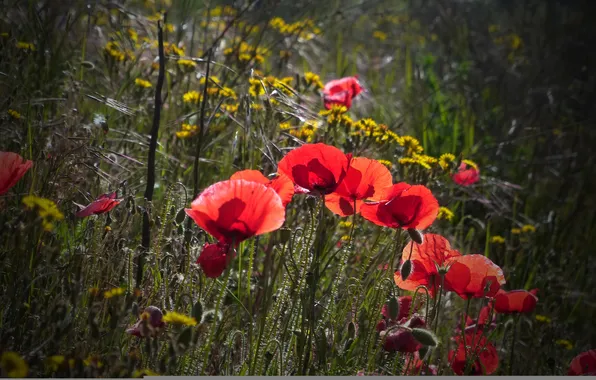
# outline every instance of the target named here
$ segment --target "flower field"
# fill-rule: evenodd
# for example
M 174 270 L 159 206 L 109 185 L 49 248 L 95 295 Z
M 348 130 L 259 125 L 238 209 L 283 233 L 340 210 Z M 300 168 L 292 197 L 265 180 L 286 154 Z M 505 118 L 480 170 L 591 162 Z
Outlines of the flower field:
M 595 286 L 596 210 L 594 100 L 596 77 L 590 70 L 596 33 L 590 13 L 580 5 L 555 1 L 497 2 L 371 0 L 361 1 L 214 0 L 48 1 L 11 2 L 0 19 L 0 200 L 0 374 L 4 377 L 137 377 L 161 375 L 596 375 Z

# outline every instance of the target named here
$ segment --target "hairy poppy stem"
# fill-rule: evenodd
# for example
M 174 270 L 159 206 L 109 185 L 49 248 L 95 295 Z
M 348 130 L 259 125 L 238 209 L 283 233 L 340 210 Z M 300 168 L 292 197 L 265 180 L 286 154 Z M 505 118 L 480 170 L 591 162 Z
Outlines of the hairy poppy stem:
M 162 99 L 161 95 L 165 76 L 165 60 L 163 36 L 163 30 L 161 20 L 158 24 L 158 43 L 159 65 L 155 96 L 153 120 L 149 147 L 147 176 L 146 185 L 144 196 L 146 203 L 143 215 L 142 240 L 142 249 L 138 259 L 136 278 L 136 287 L 140 289 L 143 278 L 143 272 L 144 260 L 150 246 L 150 224 L 148 204 L 152 201 L 155 183 L 155 160 L 162 105 Z M 164 14 L 164 21 L 166 16 Z
M 443 291 L 445 274 L 441 274 L 441 282 L 439 290 L 439 293 L 436 306 L 436 311 L 434 325 L 434 329 L 435 334 L 437 333 L 439 316 L 440 316 L 441 303 Z
M 513 372 L 514 364 L 515 346 L 516 336 L 517 334 L 518 316 L 515 316 L 513 320 L 512 337 L 510 350 L 509 369 L 509 376 L 512 376 Z

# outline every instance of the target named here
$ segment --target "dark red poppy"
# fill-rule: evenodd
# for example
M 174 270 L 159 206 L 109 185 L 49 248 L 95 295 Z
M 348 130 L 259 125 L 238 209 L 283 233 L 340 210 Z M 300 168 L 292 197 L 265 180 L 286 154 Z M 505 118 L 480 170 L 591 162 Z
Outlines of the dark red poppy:
M 450 261 L 449 268 L 445 276 L 445 288 L 456 293 L 464 299 L 483 297 L 494 297 L 502 285 L 506 283 L 502 269 L 485 256 L 480 254 L 472 254 L 454 258 Z
M 366 219 L 378 225 L 392 228 L 417 229 L 425 229 L 433 223 L 437 216 L 439 208 L 438 202 L 429 189 L 421 185 L 411 185 L 401 182 L 388 189 L 381 202 L 368 203 L 361 206 L 361 215 Z
M 592 376 L 596 375 L 596 350 L 589 350 L 578 355 L 571 361 L 569 369 L 567 375 L 572 376 Z
M 354 204 L 356 207 L 355 213 L 358 213 L 363 200 L 381 200 L 380 197 L 385 194 L 386 190 L 392 186 L 392 176 L 386 166 L 375 160 L 362 157 L 352 158 L 346 175 L 337 188 L 334 193 L 328 194 L 325 198 L 325 205 L 333 212 L 341 216 L 348 216 L 354 214 Z
M 411 259 L 412 269 L 410 274 L 405 281 L 401 277 L 400 271 L 395 272 L 394 279 L 397 286 L 405 290 L 414 291 L 417 287 L 422 285 L 427 287 L 432 298 L 436 294 L 440 285 L 440 277 L 439 270 L 444 269 L 452 258 L 461 256 L 461 253 L 451 248 L 449 241 L 441 235 L 433 234 L 425 234 L 423 243 L 419 244 L 413 241 L 406 245 L 402 252 L 401 266 L 406 260 Z
M 452 177 L 455 183 L 462 186 L 469 186 L 474 184 L 479 181 L 480 177 L 480 172 L 478 168 L 470 165 L 464 162 L 462 162 L 459 167 L 458 170 Z
M 403 366 L 404 370 L 402 375 L 406 376 L 427 375 L 437 375 L 438 371 L 437 367 L 434 365 L 429 365 L 425 364 L 423 360 L 421 360 L 418 350 L 407 357 L 405 361 Z
M 494 304 L 492 300 L 488 303 L 489 304 L 481 309 L 477 320 L 475 320 L 469 316 L 466 316 L 466 331 L 473 330 L 471 329 L 476 329 L 476 324 L 478 330 L 482 331 L 486 327 L 492 328 L 496 327 L 496 315 L 493 311 L 493 316 L 492 320 L 489 325 L 489 320 L 491 312 L 491 309 L 494 310 Z
M 455 338 L 456 344 L 458 345 L 457 349 L 449 351 L 449 360 L 452 364 L 451 366 L 454 372 L 458 375 L 463 375 L 465 371 L 468 360 L 473 360 L 471 365 L 469 365 L 469 373 L 466 375 L 489 375 L 497 371 L 499 359 L 496 349 L 488 339 L 483 334 L 481 331 L 470 331 L 465 334 L 465 341 L 459 333 Z
M 515 290 L 507 292 L 508 291 L 499 290 L 495 297 L 495 311 L 499 313 L 530 313 L 535 309 L 538 299 L 536 295 L 538 289 L 534 289 L 530 291 L 522 290 Z
M 78 217 L 86 217 L 95 214 L 101 214 L 107 212 L 111 210 L 119 204 L 122 200 L 116 199 L 117 193 L 115 190 L 114 192 L 101 195 L 95 200 L 90 204 L 75 214 Z
M 404 319 L 409 317 L 412 313 L 416 312 L 420 307 L 420 303 L 417 303 L 416 308 L 412 311 L 412 296 L 399 296 L 398 299 L 398 303 L 399 305 L 397 318 L 396 316 L 395 321 L 400 321 Z M 382 308 L 381 313 L 383 317 L 389 320 L 393 319 L 389 316 L 389 308 L 388 304 L 384 304 Z
M 7 193 L 24 175 L 32 166 L 33 162 L 29 160 L 26 160 L 18 154 L 11 152 L 0 152 L 0 195 Z
M 162 319 L 163 319 L 163 315 L 162 311 L 158 308 L 154 306 L 148 306 L 144 311 L 139 320 L 132 326 L 126 330 L 126 333 L 139 337 L 152 336 L 156 334 L 165 324 Z
M 228 264 L 233 257 L 233 252 L 230 252 L 230 245 L 219 242 L 217 244 L 205 243 L 197 261 L 197 263 L 201 268 L 207 277 L 212 278 L 216 278 L 220 276 L 226 268 Z
M 224 243 L 237 245 L 248 238 L 277 230 L 283 223 L 285 219 L 285 209 L 279 196 L 274 190 L 262 184 L 243 180 L 228 180 L 213 184 L 203 191 L 192 203 L 190 209 L 185 209 L 186 213 L 195 221 L 197 225 L 209 233 L 219 241 Z
M 346 77 L 344 78 L 330 81 L 325 85 L 323 90 L 324 98 L 324 105 L 326 109 L 331 109 L 332 105 L 336 104 L 345 106 L 349 109 L 352 104 L 352 100 L 363 91 L 361 86 L 358 81 L 357 77 Z
M 230 180 L 243 179 L 248 181 L 260 183 L 269 187 L 270 187 L 277 192 L 281 199 L 284 207 L 291 202 L 294 195 L 294 185 L 291 180 L 285 174 L 279 173 L 274 179 L 269 179 L 257 170 L 245 170 L 234 173 L 230 178 Z
M 316 193 L 324 195 L 334 192 L 345 176 L 347 172 L 351 155 L 347 155 L 335 147 L 321 143 L 315 144 L 306 144 L 289 152 L 279 163 L 278 167 L 278 171 L 288 176 L 292 181 L 296 185 L 300 188 L 296 193 Z
M 393 329 L 386 334 L 385 333 L 383 347 L 387 352 L 417 352 L 423 345 L 415 339 L 413 333 L 407 330 L 398 328 L 397 329 Z M 398 323 L 408 328 L 420 328 L 426 326 L 424 319 L 416 315 L 406 322 L 403 320 Z M 393 324 L 388 324 L 389 328 Z

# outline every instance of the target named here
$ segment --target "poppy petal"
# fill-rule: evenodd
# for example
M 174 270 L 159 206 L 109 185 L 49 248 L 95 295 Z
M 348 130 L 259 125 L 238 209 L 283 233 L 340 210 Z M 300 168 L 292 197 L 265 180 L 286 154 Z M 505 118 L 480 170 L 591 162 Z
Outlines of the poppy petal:
M 507 292 L 500 292 L 495 297 L 495 311 L 499 313 L 527 313 L 532 312 L 535 308 L 538 300 L 536 296 L 530 292 L 525 290 L 515 290 Z
M 506 283 L 502 269 L 485 256 L 478 254 L 467 255 L 455 257 L 450 260 L 451 265 L 445 277 L 447 289 L 455 292 L 461 297 L 465 299 L 472 297 L 491 297 L 495 296 L 500 286 Z M 467 279 L 467 273 L 471 274 L 467 283 L 463 280 Z M 490 284 L 487 292 L 487 286 L 489 282 Z
M 190 208 L 184 211 L 202 228 L 220 241 L 228 243 L 234 242 L 237 244 L 244 240 L 253 236 L 263 234 L 278 229 L 283 223 L 285 219 L 285 209 L 279 196 L 274 190 L 262 184 L 239 179 L 219 182 L 210 186 L 193 201 Z
M 392 175 L 386 166 L 375 160 L 362 157 L 356 157 L 351 159 L 347 174 L 339 185 L 335 192 L 340 195 L 349 198 L 360 200 L 367 199 L 382 200 L 381 196 L 392 186 Z
M 230 177 L 230 180 L 242 179 L 253 182 L 260 183 L 265 185 L 269 184 L 270 180 L 266 177 L 258 170 L 243 170 L 235 173 Z
M 332 193 L 325 196 L 325 205 L 328 209 L 334 213 L 343 217 L 349 216 L 354 214 L 354 203 L 356 203 L 356 213 L 360 212 L 362 201 L 353 201 L 349 198 L 340 196 L 336 193 Z
M 25 159 L 16 153 L 10 152 L 0 152 L 0 195 L 7 193 L 24 175 L 32 166 L 33 162 Z
M 275 190 L 280 197 L 282 201 L 284 207 L 291 202 L 295 193 L 295 189 L 294 185 L 289 177 L 282 173 L 279 173 L 277 177 L 271 180 L 270 184 L 271 188 Z

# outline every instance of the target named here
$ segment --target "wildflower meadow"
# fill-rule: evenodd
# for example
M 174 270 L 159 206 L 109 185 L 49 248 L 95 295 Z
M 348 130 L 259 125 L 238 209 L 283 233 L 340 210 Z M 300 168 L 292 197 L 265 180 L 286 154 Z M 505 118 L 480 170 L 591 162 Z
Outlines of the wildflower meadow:
M 349 0 L 345 1 L 277 0 L 5 0 L 0 22 L 0 373 L 3 377 L 140 377 L 158 375 L 596 375 L 596 266 L 595 95 L 596 30 L 588 3 L 547 0 L 499 1 Z

